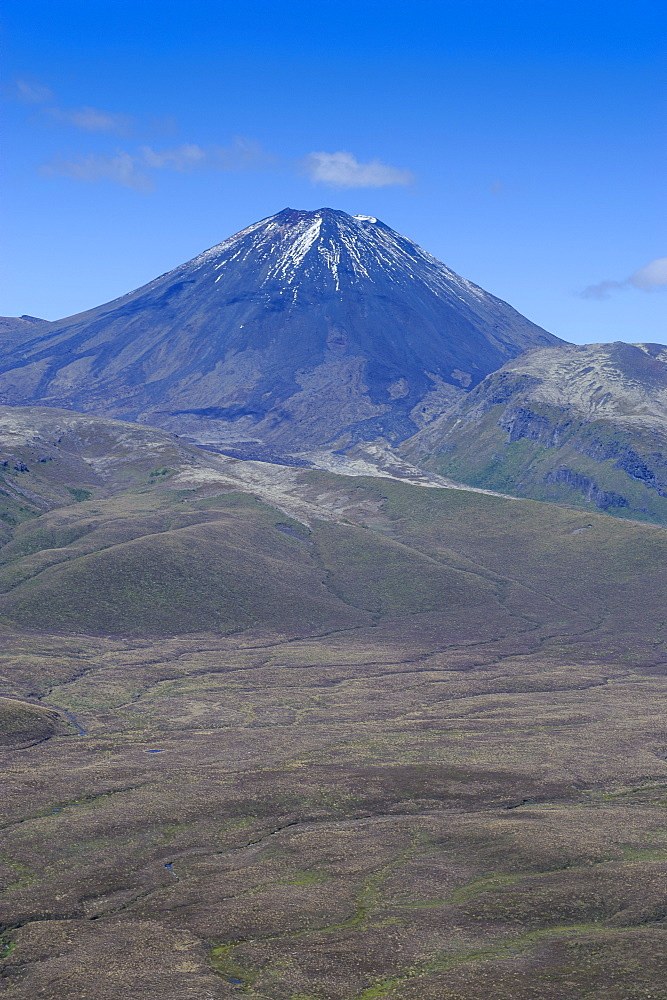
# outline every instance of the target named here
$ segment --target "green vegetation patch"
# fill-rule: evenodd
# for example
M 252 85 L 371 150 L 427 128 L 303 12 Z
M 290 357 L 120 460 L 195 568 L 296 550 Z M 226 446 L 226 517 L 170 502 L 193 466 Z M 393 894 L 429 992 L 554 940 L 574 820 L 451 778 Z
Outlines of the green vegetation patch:
M 87 501 L 91 499 L 93 495 L 92 491 L 88 489 L 79 487 L 67 487 L 68 491 L 71 495 L 75 502 L 79 503 Z

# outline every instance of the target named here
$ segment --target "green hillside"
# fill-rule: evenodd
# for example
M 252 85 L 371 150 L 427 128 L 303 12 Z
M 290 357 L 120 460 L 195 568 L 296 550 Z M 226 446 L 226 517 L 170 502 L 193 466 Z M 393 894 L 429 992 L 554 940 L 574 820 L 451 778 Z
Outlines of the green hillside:
M 580 347 L 572 346 L 529 352 L 494 373 L 404 445 L 404 454 L 422 468 L 475 486 L 511 494 L 605 511 L 614 516 L 667 524 L 667 366 L 664 348 L 658 345 L 603 344 Z

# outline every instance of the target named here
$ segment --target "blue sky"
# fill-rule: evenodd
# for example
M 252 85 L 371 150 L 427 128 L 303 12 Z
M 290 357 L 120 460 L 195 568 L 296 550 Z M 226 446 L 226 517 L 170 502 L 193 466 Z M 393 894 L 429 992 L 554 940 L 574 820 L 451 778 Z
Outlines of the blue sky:
M 0 313 L 60 317 L 91 307 L 139 286 L 248 224 L 284 208 L 332 207 L 378 217 L 565 340 L 581 343 L 612 340 L 667 342 L 667 239 L 665 235 L 665 5 L 662 1 L 510 0 L 410 0 L 328 0 L 4 0 L 2 33 L 4 134 L 3 272 Z

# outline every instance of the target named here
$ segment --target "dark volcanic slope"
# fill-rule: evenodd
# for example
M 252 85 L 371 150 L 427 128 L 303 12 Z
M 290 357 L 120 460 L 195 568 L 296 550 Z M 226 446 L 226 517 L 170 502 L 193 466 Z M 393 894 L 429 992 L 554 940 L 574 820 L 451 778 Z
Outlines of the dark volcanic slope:
M 48 321 L 27 315 L 17 317 L 0 317 L 0 354 L 10 351 L 20 344 L 33 339 L 37 336 L 43 336 L 50 327 Z
M 422 426 L 462 389 L 476 385 L 484 376 L 527 349 L 561 343 L 500 300 L 462 278 L 378 220 L 327 209 L 309 213 L 287 209 L 248 228 L 151 283 L 111 303 L 51 325 L 48 333 L 11 350 L 0 362 L 0 401 L 13 404 L 39 403 L 88 410 L 162 426 L 208 443 L 243 441 L 293 451 L 336 440 L 346 433 L 350 439 L 405 439 Z

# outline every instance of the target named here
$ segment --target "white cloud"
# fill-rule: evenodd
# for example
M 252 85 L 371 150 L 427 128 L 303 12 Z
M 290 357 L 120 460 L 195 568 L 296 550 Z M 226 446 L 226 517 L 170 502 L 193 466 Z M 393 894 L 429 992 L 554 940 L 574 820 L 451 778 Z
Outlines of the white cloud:
M 69 177 L 78 181 L 91 182 L 107 180 L 132 189 L 143 192 L 149 191 L 154 187 L 151 178 L 141 172 L 136 158 L 127 152 L 120 151 L 111 155 L 92 154 L 73 160 L 56 160 L 51 163 L 43 165 L 41 169 L 42 173 L 52 176 L 56 175 Z
M 131 120 L 129 116 L 123 114 L 110 112 L 91 107 L 86 106 L 76 109 L 64 109 L 57 107 L 44 109 L 46 113 L 56 120 L 83 130 L 91 132 L 102 132 L 123 134 L 130 130 Z
M 146 166 L 157 169 L 171 169 L 179 171 L 185 171 L 204 164 L 208 155 L 202 147 L 192 144 L 187 144 L 171 149 L 157 151 L 148 146 L 141 147 L 142 160 Z
M 610 297 L 611 292 L 633 287 L 646 291 L 651 291 L 667 287 L 667 257 L 661 257 L 653 260 L 624 280 L 608 280 L 586 287 L 581 294 L 583 298 L 606 299 Z
M 20 78 L 14 81 L 14 96 L 19 100 L 25 103 L 34 104 L 46 103 L 52 101 L 54 97 L 53 92 L 47 87 L 32 79 Z
M 650 290 L 661 287 L 667 286 L 667 257 L 661 257 L 653 260 L 644 267 L 637 271 L 628 278 L 629 283 L 638 288 L 646 290 Z
M 349 152 L 340 151 L 332 153 L 322 152 L 311 152 L 302 162 L 303 170 L 313 182 L 341 188 L 374 188 L 397 185 L 407 185 L 413 182 L 414 176 L 409 170 L 397 168 L 383 164 L 377 159 L 362 164 Z

